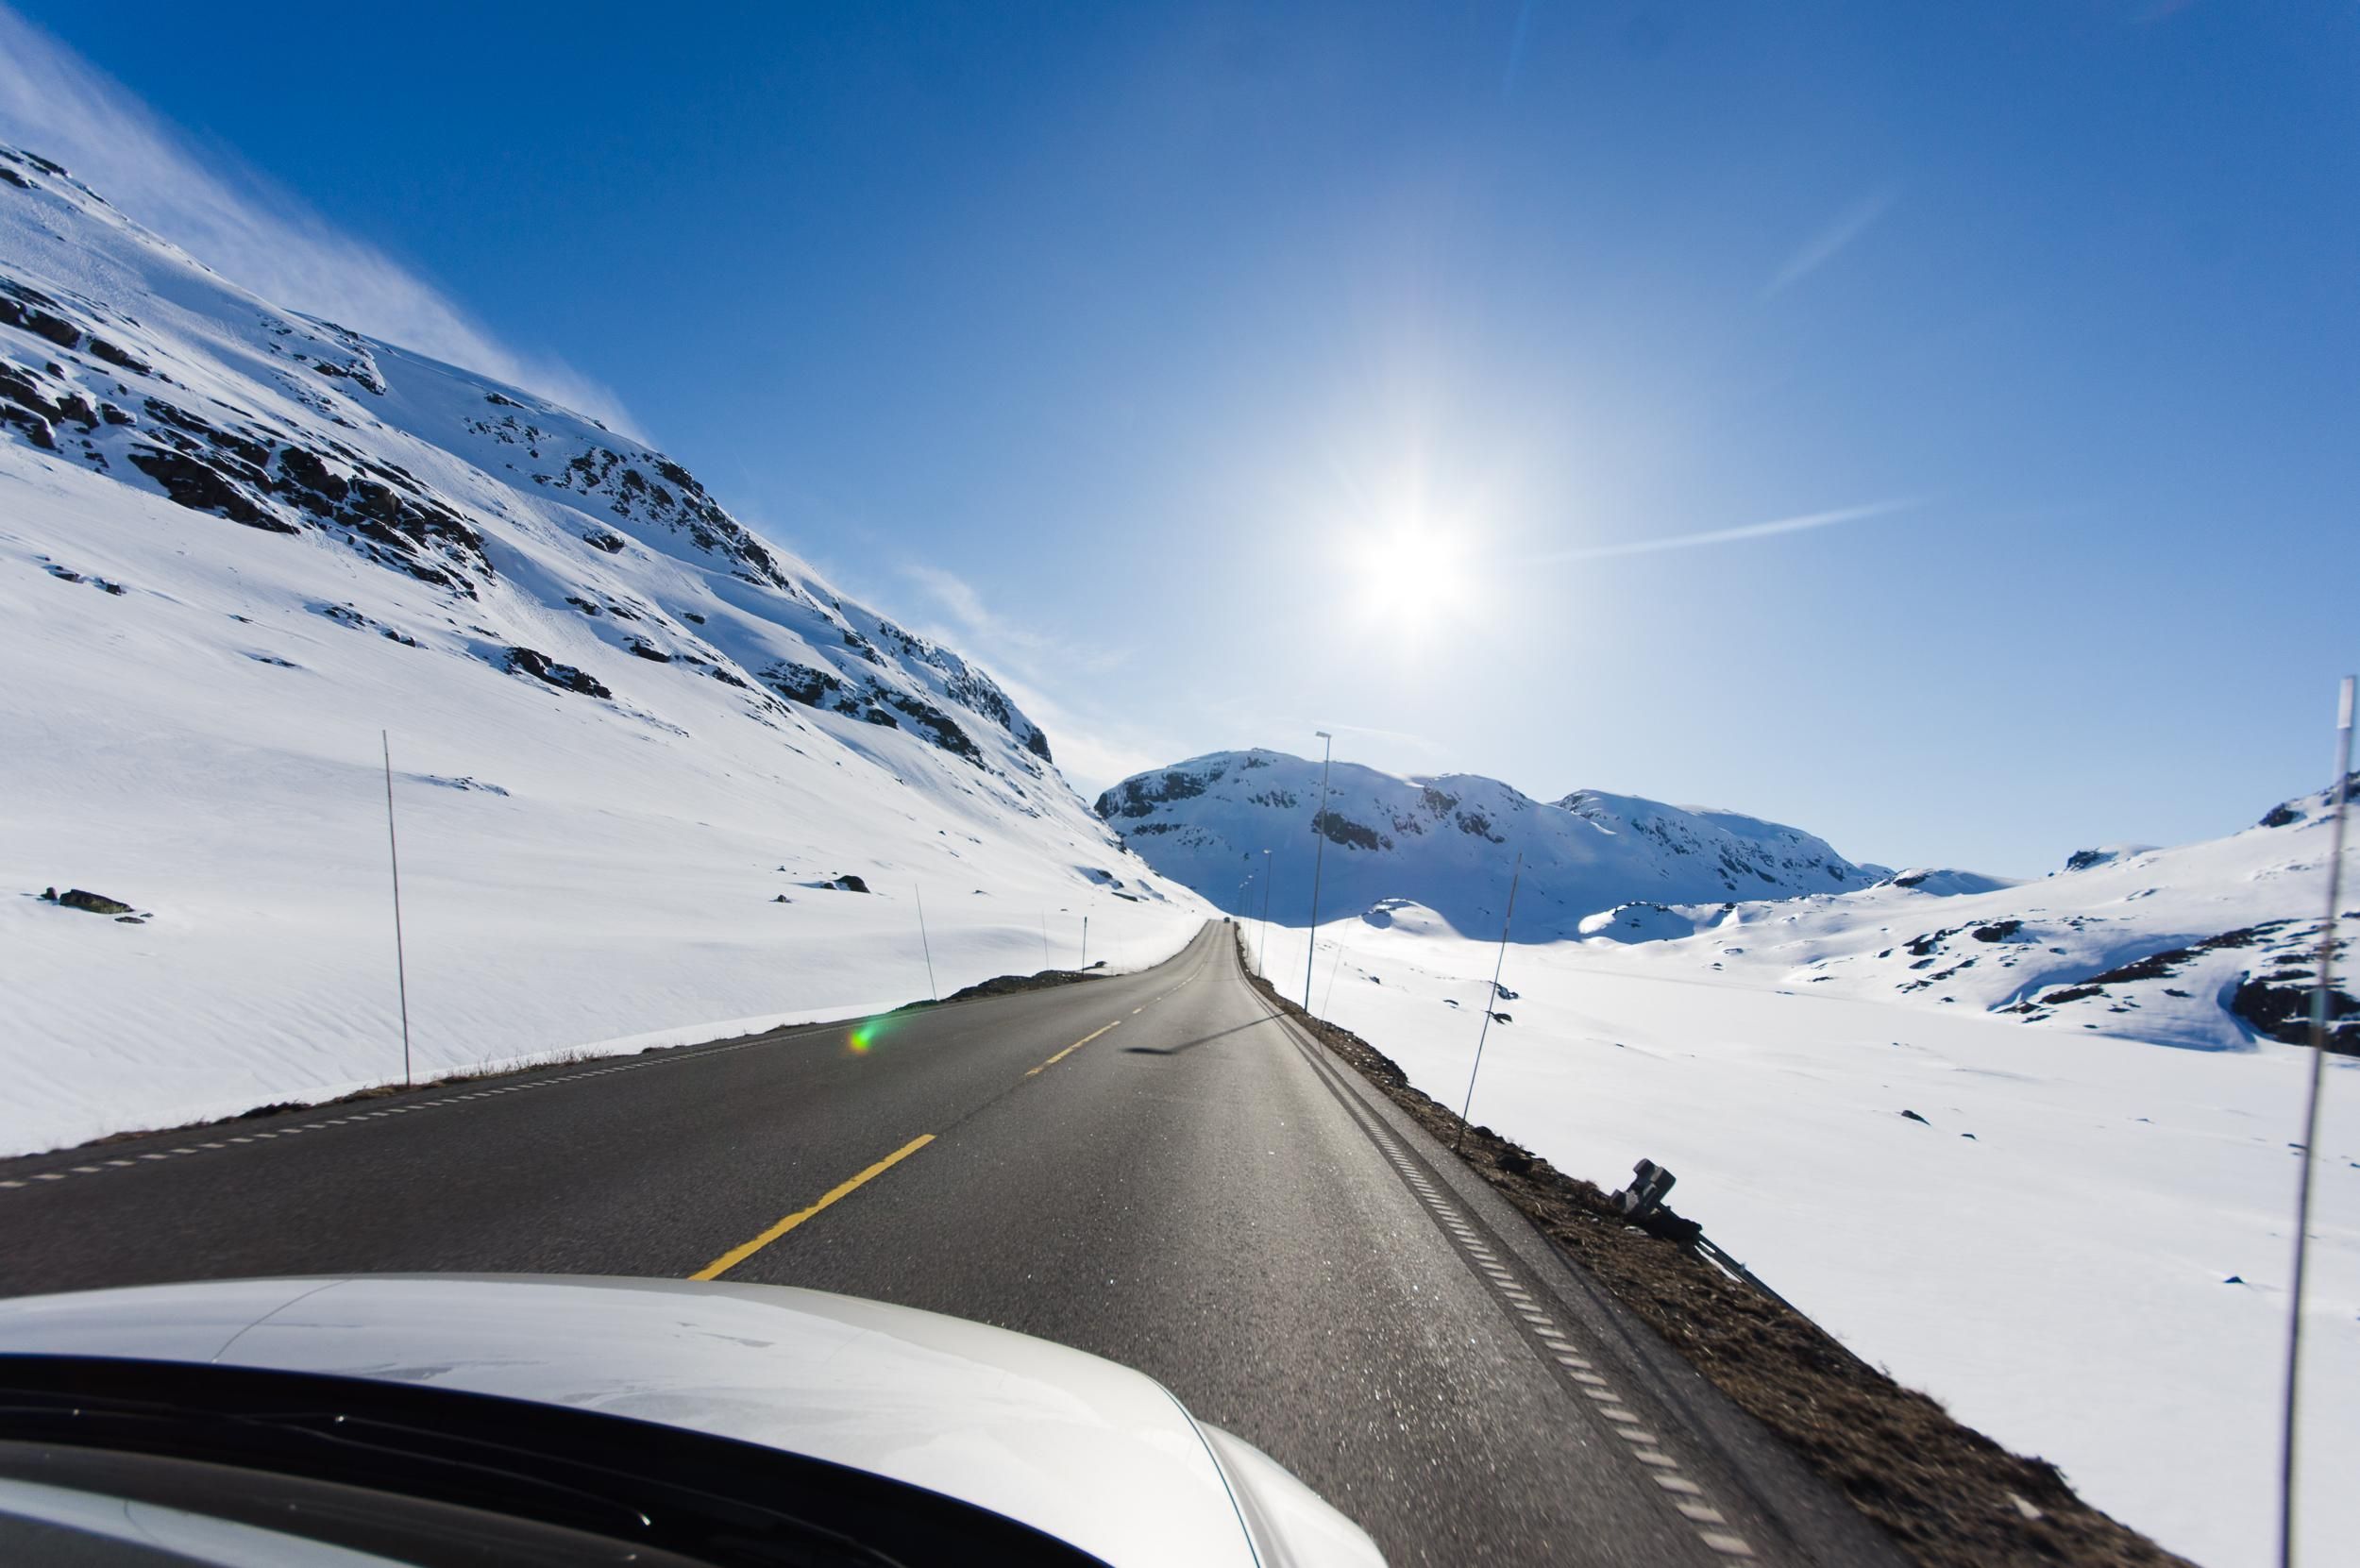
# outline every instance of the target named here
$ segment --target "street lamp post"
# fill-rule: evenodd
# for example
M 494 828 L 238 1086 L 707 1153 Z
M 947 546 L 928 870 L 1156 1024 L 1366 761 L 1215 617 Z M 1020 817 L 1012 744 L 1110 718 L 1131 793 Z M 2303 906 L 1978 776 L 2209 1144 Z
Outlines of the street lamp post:
M 1310 913 L 1310 929 L 1306 940 L 1306 966 L 1304 1011 L 1310 1014 L 1312 972 L 1315 956 L 1321 875 L 1323 865 L 1324 823 L 1324 804 L 1327 795 L 1329 766 L 1332 755 L 1332 735 L 1326 732 L 1315 732 L 1316 735 L 1328 743 L 1323 755 L 1320 804 L 1313 822 L 1315 836 L 1315 872 Z

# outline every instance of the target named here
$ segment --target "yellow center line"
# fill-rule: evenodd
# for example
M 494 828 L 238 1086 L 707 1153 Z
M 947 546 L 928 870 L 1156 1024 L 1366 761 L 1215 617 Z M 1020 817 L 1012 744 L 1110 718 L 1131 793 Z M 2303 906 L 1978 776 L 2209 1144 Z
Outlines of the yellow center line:
M 1102 1036 L 1120 1024 L 1120 1020 L 1105 1025 L 1089 1035 L 1058 1052 L 1035 1068 L 1027 1071 L 1026 1076 L 1036 1075 L 1050 1066 L 1054 1065 L 1074 1051 Z
M 720 1275 L 934 1140 L 935 1134 L 922 1135 L 834 1189 L 810 1206 L 788 1215 L 754 1238 L 731 1250 L 688 1277 L 694 1280 L 710 1280 Z

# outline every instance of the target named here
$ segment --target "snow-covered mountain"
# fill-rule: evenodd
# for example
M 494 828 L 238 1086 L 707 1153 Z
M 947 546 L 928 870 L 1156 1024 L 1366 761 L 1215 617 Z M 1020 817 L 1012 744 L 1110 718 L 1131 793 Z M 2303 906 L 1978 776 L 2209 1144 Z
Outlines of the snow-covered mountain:
M 327 618 L 627 710 L 710 680 L 730 689 L 721 704 L 787 734 L 817 715 L 904 731 L 972 767 L 980 786 L 1020 809 L 1059 797 L 1046 737 L 986 675 L 951 652 L 840 597 L 752 536 L 679 464 L 594 420 L 333 326 L 274 309 L 141 230 L 52 163 L 0 148 L 0 176 L 13 189 L 0 217 L 0 325 L 11 329 L 0 375 L 0 414 L 19 442 L 228 522 L 329 548 L 441 590 L 439 623 L 379 624 L 346 604 L 313 607 Z
M 398 1058 L 379 729 L 392 730 L 417 1046 L 430 1068 L 730 1020 L 860 1007 L 926 993 L 915 900 L 925 897 L 940 986 L 1079 958 L 1081 917 L 1095 915 L 1090 955 L 1121 961 L 1176 944 L 1204 908 L 1129 855 L 1056 773 L 1050 740 L 981 668 L 831 586 L 741 525 L 690 473 L 660 452 L 536 396 L 269 304 L 146 231 L 47 160 L 0 148 L 0 874 L 20 897 L 0 901 L 0 1059 L 11 1076 L 0 1146 L 11 1148 L 377 1079 Z M 29 896 L 81 885 L 153 914 L 123 924 Z M 849 872 L 876 890 L 866 899 L 824 886 Z
M 1542 803 L 1495 780 L 1470 775 L 1404 778 L 1340 762 L 1329 770 L 1320 897 L 1324 916 L 1357 913 L 1389 899 L 1407 899 L 1432 910 L 1456 930 L 1497 932 L 1517 854 L 1524 856 L 1516 925 L 1527 940 L 1573 934 L 1581 918 L 1620 903 L 1776 898 L 1865 887 L 1890 873 L 1883 868 L 1856 865 L 1810 834 L 1746 816 L 1586 790 Z M 1263 906 L 1262 851 L 1271 850 L 1271 910 L 1274 919 L 1307 922 L 1321 789 L 1321 762 L 1255 749 L 1214 753 L 1126 779 L 1099 797 L 1096 809 L 1149 864 L 1223 908 L 1258 914 Z
M 2128 844 L 2075 852 L 2062 870 L 2022 885 L 1959 872 L 1905 873 L 1865 890 L 1780 902 L 1635 906 L 1604 912 L 1582 924 L 1582 935 L 1600 941 L 1661 944 L 1646 957 L 1666 966 L 1863 999 L 1888 997 L 2205 1050 L 2250 1048 L 2257 1037 L 2296 1044 L 2304 1039 L 2324 909 L 2332 787 L 2273 806 L 2254 826 L 2222 838 L 2166 850 Z M 2337 1049 L 2360 1055 L 2360 1006 L 2339 990 L 2334 1034 Z M 2360 934 L 2360 909 L 2342 910 L 2340 968 Z M 2348 865 L 2347 885 L 2360 895 L 2360 869 Z

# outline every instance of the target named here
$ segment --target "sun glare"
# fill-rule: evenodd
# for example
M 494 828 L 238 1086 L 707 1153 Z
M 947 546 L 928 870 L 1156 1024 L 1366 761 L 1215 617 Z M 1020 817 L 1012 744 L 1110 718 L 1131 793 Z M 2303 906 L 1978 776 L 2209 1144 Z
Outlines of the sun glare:
M 1347 545 L 1348 564 L 1357 581 L 1357 601 L 1364 616 L 1380 626 L 1413 637 L 1427 634 L 1460 615 L 1471 599 L 1465 534 L 1463 529 L 1411 521 L 1363 535 Z

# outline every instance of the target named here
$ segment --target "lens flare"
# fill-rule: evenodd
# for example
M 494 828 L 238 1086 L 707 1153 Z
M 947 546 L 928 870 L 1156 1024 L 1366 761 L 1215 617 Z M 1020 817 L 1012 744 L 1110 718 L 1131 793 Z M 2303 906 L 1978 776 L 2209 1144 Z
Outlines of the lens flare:
M 867 1054 L 875 1038 L 878 1027 L 873 1020 L 856 1027 L 848 1034 L 847 1040 L 850 1049 L 855 1054 Z

